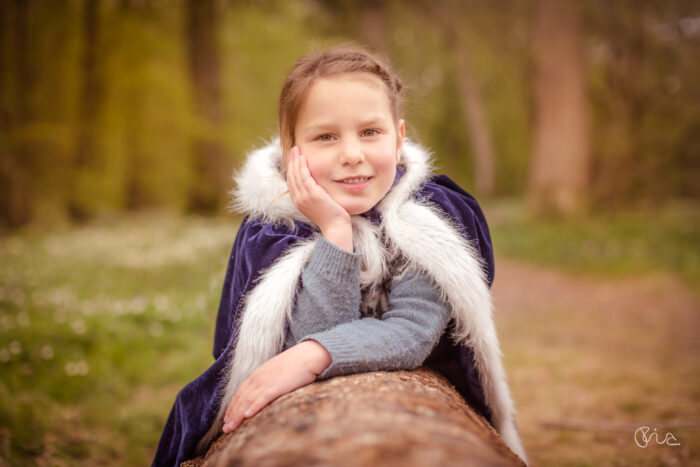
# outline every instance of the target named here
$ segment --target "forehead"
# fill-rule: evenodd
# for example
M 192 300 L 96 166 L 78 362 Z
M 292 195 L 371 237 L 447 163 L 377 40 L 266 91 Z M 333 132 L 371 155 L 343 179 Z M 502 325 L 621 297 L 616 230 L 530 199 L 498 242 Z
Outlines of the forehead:
M 318 111 L 318 107 L 327 108 L 328 104 L 338 105 L 344 100 L 343 104 L 353 103 L 383 107 L 390 112 L 390 104 L 386 86 L 380 78 L 373 74 L 362 72 L 353 72 L 321 77 L 314 80 L 302 101 L 299 116 L 312 108 Z

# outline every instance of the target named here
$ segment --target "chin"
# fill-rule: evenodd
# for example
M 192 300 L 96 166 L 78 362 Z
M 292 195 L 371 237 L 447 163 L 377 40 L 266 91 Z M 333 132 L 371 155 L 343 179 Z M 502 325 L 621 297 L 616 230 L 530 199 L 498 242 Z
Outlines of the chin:
M 353 205 L 343 205 L 344 209 L 351 215 L 358 215 L 370 210 L 375 205 L 367 206 L 359 205 L 355 204 L 351 204 Z

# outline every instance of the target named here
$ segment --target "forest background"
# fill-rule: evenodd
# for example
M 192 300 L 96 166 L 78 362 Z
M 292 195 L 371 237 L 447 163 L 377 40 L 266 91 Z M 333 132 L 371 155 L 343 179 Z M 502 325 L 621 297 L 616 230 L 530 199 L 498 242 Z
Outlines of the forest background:
M 377 48 L 394 62 L 408 86 L 406 113 L 410 136 L 434 150 L 442 170 L 480 198 L 529 196 L 536 210 L 601 212 L 622 207 L 658 206 L 670 201 L 697 201 L 700 191 L 700 51 L 700 23 L 697 2 L 676 0 L 635 2 L 629 1 L 543 2 L 510 0 L 433 2 L 357 1 L 196 1 L 99 0 L 50 2 L 37 1 L 1 2 L 0 11 L 0 219 L 6 227 L 80 221 L 108 213 L 158 207 L 180 212 L 223 213 L 233 170 L 250 150 L 276 134 L 276 105 L 281 81 L 297 58 L 312 48 L 351 40 Z
M 699 301 L 700 251 L 700 2 L 693 0 L 450 0 L 440 1 L 356 0 L 10 0 L 0 2 L 0 465 L 141 465 L 150 461 L 176 393 L 210 365 L 214 323 L 228 256 L 241 217 L 227 211 L 233 173 L 248 152 L 275 137 L 277 100 L 281 82 L 293 63 L 308 50 L 350 41 L 370 46 L 389 57 L 406 84 L 407 136 L 433 150 L 439 168 L 480 200 L 490 225 L 496 253 L 496 317 L 525 445 L 534 465 L 689 465 L 700 458 L 696 421 L 700 415 Z M 634 445 L 631 434 L 641 422 L 674 431 L 683 446 L 643 450 Z

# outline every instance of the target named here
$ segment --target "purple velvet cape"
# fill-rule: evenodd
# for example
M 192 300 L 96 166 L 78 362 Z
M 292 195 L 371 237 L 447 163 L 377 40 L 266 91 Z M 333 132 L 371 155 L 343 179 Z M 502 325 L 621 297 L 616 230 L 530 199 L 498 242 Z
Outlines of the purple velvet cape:
M 172 466 L 194 457 L 196 444 L 212 425 L 218 410 L 217 396 L 222 381 L 221 377 L 237 337 L 243 297 L 253 288 L 260 273 L 273 263 L 287 248 L 294 245 L 298 240 L 307 238 L 317 233 L 312 227 L 297 221 L 293 231 L 281 224 L 263 224 L 246 216 L 238 232 L 228 263 L 216 325 L 213 353 L 215 361 L 208 369 L 179 392 L 164 428 L 153 462 L 153 466 Z M 480 254 L 490 288 L 494 277 L 494 265 L 491 239 L 485 218 L 476 200 L 445 175 L 437 175 L 430 178 L 413 197 L 417 199 L 427 199 L 451 217 Z M 478 373 L 473 363 L 473 352 L 469 347 L 454 344 L 446 332 L 424 364 L 437 370 L 453 384 L 471 407 L 493 424 L 490 410 L 486 404 Z M 380 219 L 382 214 L 375 209 L 362 214 L 376 224 Z M 397 173 L 398 180 L 403 173 Z

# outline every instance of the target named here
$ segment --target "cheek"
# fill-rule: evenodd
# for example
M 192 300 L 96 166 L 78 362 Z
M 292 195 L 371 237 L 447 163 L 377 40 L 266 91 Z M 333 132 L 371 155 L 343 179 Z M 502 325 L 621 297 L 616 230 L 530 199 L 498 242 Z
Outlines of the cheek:
M 396 168 L 396 153 L 395 155 L 396 148 L 387 147 L 379 156 L 375 158 L 374 166 L 377 171 L 380 171 L 384 174 L 393 178 Z
M 312 176 L 317 183 L 322 184 L 328 180 L 330 176 L 330 167 L 324 158 L 319 155 L 312 155 L 306 156 L 307 157 L 308 165 L 309 170 Z

